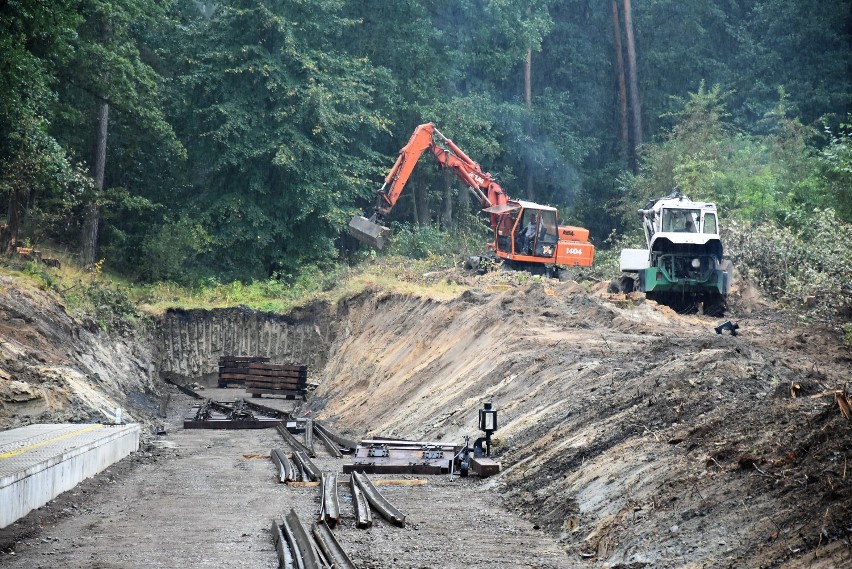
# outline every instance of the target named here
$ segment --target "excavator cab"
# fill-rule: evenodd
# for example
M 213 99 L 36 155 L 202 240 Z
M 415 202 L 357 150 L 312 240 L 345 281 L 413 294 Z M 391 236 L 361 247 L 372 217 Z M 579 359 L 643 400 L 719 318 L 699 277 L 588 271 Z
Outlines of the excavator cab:
M 486 208 L 485 212 L 495 216 L 495 243 L 494 248 L 498 255 L 505 258 L 526 257 L 551 258 L 555 256 L 558 239 L 557 209 L 547 206 L 542 206 L 531 202 L 513 201 L 508 204 Z

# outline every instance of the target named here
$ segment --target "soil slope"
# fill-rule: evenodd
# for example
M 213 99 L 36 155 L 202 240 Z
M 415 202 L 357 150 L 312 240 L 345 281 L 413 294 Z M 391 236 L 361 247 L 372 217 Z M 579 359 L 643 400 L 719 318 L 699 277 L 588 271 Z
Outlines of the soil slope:
M 479 278 L 434 274 L 430 278 L 464 280 L 471 290 L 448 302 L 371 290 L 332 307 L 321 303 L 312 308 L 321 326 L 305 321 L 317 334 L 311 342 L 328 357 L 318 358 L 313 379 L 320 383 L 307 406 L 320 418 L 356 437 L 368 434 L 461 442 L 463 435 L 477 436 L 477 409 L 491 401 L 500 414 L 494 447 L 504 472 L 470 489 L 499 502 L 558 540 L 573 567 L 852 567 L 852 471 L 852 423 L 843 416 L 830 390 L 847 385 L 852 355 L 829 331 L 789 324 L 750 288 L 737 294 L 729 317 L 740 324 L 739 335 L 715 334 L 717 319 L 679 315 L 644 299 L 607 296 L 604 285 L 546 282 L 496 274 Z M 126 409 L 124 417 L 153 425 L 162 386 L 155 380 L 159 349 L 152 338 L 107 336 L 93 324 L 73 318 L 56 299 L 13 278 L 2 277 L 0 295 L 0 429 L 36 421 L 98 421 L 118 405 Z M 201 338 L 208 351 L 219 344 Z M 432 535 L 437 544 L 448 536 Z
M 152 342 L 139 330 L 132 334 L 109 336 L 101 331 L 96 322 L 80 320 L 68 313 L 63 305 L 52 295 L 36 289 L 24 279 L 0 275 L 0 430 L 40 422 L 101 422 L 121 406 L 123 419 L 150 425 L 158 407 Z
M 852 456 L 851 427 L 832 397 L 818 395 L 848 381 L 851 355 L 831 334 L 808 328 L 791 328 L 751 291 L 735 302 L 730 317 L 741 325 L 737 336 L 715 334 L 719 319 L 680 315 L 655 303 L 606 295 L 601 285 L 590 292 L 576 282 L 482 287 L 448 303 L 379 293 L 365 294 L 338 308 L 342 325 L 312 405 L 321 417 L 335 420 L 337 428 L 351 432 L 458 441 L 466 434 L 477 437 L 477 409 L 488 400 L 500 411 L 496 449 L 505 470 L 486 487 L 503 495 L 509 506 L 557 536 L 571 556 L 597 567 L 836 567 L 852 563 L 852 474 L 846 466 Z

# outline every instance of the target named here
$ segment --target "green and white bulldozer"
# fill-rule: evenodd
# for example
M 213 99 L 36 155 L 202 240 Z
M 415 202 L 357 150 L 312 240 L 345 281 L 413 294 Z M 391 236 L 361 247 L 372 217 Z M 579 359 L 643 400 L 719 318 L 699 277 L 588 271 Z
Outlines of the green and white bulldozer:
M 637 212 L 642 221 L 648 249 L 622 249 L 619 265 L 624 275 L 610 286 L 610 290 L 621 292 L 643 291 L 648 299 L 667 305 L 680 312 L 700 310 L 706 315 L 723 316 L 733 273 L 733 264 L 724 258 L 715 203 L 695 202 L 676 191 L 667 196 L 650 202 Z

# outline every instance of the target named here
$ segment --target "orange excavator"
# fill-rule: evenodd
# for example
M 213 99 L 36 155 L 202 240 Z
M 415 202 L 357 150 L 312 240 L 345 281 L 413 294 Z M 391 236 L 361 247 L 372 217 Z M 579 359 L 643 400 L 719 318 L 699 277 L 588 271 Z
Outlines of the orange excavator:
M 488 246 L 496 257 L 503 260 L 503 265 L 515 269 L 557 276 L 560 267 L 573 266 L 587 267 L 593 265 L 594 247 L 588 240 L 589 230 L 571 226 L 559 226 L 556 208 L 527 201 L 510 199 L 495 180 L 430 122 L 417 127 L 406 145 L 402 148 L 394 165 L 378 193 L 376 206 L 370 217 L 356 216 L 350 221 L 349 230 L 353 237 L 378 249 L 383 249 L 391 232 L 384 224 L 384 220 L 396 203 L 420 156 L 429 149 L 441 167 L 451 169 L 480 202 L 484 213 L 489 214 L 494 239 Z M 475 259 L 474 264 L 478 264 L 481 259 Z

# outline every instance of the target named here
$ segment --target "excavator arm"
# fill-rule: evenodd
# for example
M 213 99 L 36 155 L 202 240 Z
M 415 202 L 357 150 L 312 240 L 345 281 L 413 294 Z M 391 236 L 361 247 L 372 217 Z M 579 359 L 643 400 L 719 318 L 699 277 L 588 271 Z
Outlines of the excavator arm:
M 386 177 L 384 184 L 378 193 L 375 210 L 369 219 L 359 216 L 354 217 L 349 225 L 350 233 L 358 239 L 381 249 L 390 230 L 381 223 L 395 205 L 421 155 L 427 150 L 431 152 L 441 167 L 452 170 L 456 175 L 478 199 L 483 209 L 506 204 L 509 198 L 489 173 L 483 172 L 480 166 L 466 155 L 457 145 L 447 138 L 430 122 L 417 127 L 406 145 L 402 148 L 394 165 Z M 491 218 L 492 225 L 497 223 L 496 217 L 492 213 Z
M 477 198 L 484 209 L 507 202 L 506 194 L 489 173 L 483 172 L 479 164 L 472 160 L 451 140 L 447 138 L 430 122 L 417 127 L 408 142 L 401 150 L 396 162 L 386 178 L 383 186 L 379 191 L 379 201 L 377 209 L 381 215 L 387 215 L 396 203 L 420 156 L 428 149 L 442 167 L 452 170 Z

